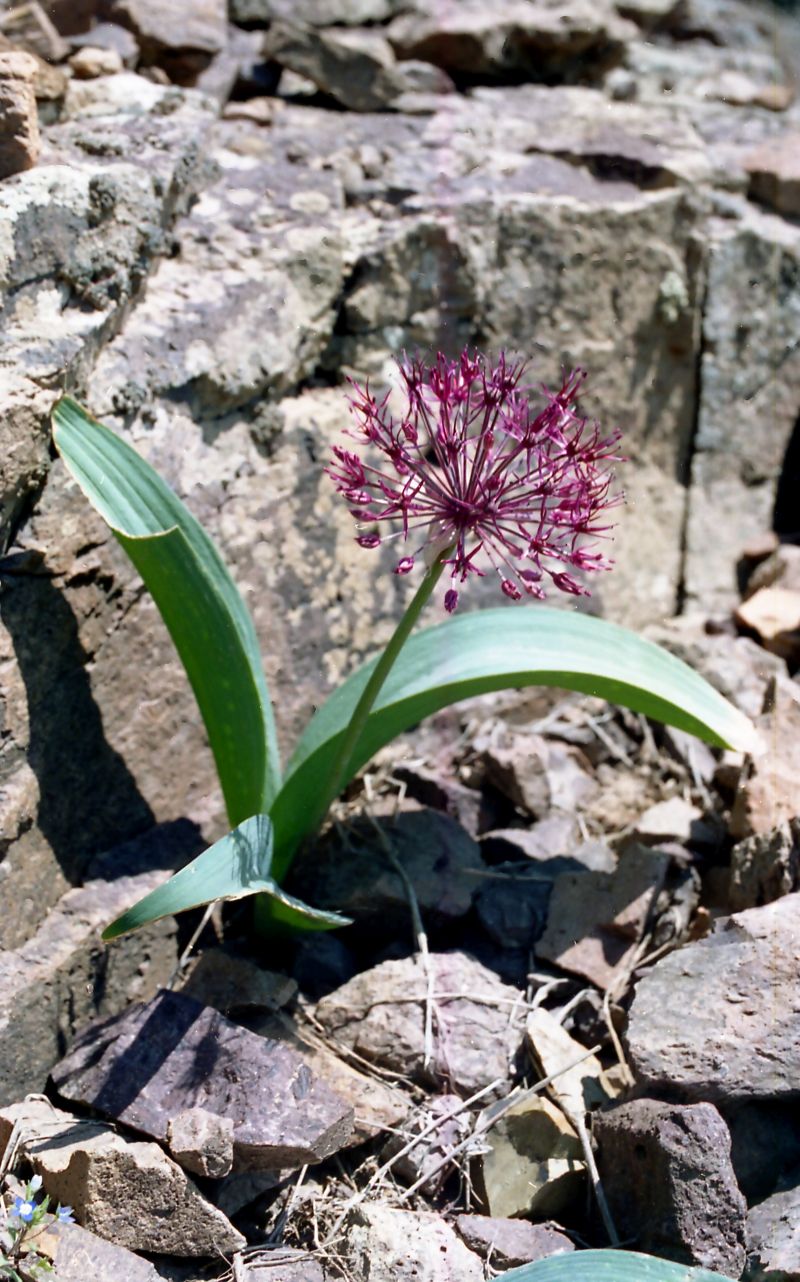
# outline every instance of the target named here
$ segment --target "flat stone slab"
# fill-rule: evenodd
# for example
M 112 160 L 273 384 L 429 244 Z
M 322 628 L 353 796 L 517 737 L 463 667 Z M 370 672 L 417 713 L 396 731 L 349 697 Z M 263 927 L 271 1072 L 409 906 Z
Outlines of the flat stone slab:
M 353 1110 L 308 1068 L 301 1056 L 284 1044 L 255 1034 L 182 994 L 163 991 L 148 1004 L 131 1007 L 124 1015 L 91 1025 L 53 1072 L 53 1081 L 62 1096 L 164 1142 L 171 1118 L 189 1108 L 200 1108 L 233 1122 L 233 1171 L 290 1169 L 322 1160 L 344 1146 L 353 1129 Z
M 794 893 L 769 904 L 732 915 L 713 935 L 669 954 L 639 981 L 630 1013 L 627 1040 L 631 1066 L 638 1084 L 655 1094 L 663 1090 L 680 1092 L 686 1099 L 714 1101 L 796 1098 L 800 1093 L 800 989 L 797 979 L 800 956 L 800 893 Z

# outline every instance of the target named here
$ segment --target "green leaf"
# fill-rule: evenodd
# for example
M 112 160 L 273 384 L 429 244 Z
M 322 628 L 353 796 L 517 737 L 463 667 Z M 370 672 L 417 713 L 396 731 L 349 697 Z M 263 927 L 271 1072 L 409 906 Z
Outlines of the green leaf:
M 599 696 L 690 732 L 714 745 L 753 750 L 759 741 L 751 723 L 693 670 L 663 649 L 612 623 L 574 612 L 534 605 L 470 612 L 413 635 L 403 649 L 377 699 L 347 770 L 347 780 L 381 747 L 425 717 L 457 701 L 491 691 L 533 685 L 557 686 Z M 275 875 L 281 879 L 300 840 L 320 823 L 320 782 L 329 776 L 336 749 L 373 667 L 375 660 L 358 670 L 334 692 L 309 723 L 288 766 L 286 778 L 271 810 L 276 836 Z
M 235 900 L 261 892 L 275 901 L 277 918 L 296 929 L 328 929 L 349 924 L 349 920 L 336 914 L 319 912 L 281 890 L 270 874 L 273 850 L 272 826 L 268 814 L 259 814 L 249 818 L 214 844 L 109 925 L 103 933 L 103 939 L 109 940 L 169 915 L 221 900 Z
M 106 520 L 148 587 L 175 644 L 195 694 L 214 756 L 231 825 L 237 825 L 249 816 L 268 810 L 280 784 L 279 762 L 272 710 L 252 619 L 215 546 L 177 496 L 132 447 L 94 419 L 72 399 L 64 397 L 54 410 L 54 441 L 67 466 L 91 503 Z
M 707 1270 L 674 1263 L 639 1253 L 608 1249 L 604 1250 L 588 1250 L 556 1255 L 515 1269 L 499 1275 L 498 1282 L 731 1282 L 730 1278 Z

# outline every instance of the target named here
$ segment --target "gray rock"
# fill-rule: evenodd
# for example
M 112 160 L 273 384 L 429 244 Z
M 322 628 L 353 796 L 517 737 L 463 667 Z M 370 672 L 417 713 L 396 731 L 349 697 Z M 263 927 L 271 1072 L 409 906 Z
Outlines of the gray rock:
M 680 796 L 674 796 L 652 806 L 635 822 L 635 834 L 641 841 L 653 845 L 674 841 L 685 844 L 689 843 L 697 829 L 703 812 Z
M 418 764 L 399 763 L 392 768 L 392 775 L 406 785 L 408 796 L 425 806 L 442 811 L 451 816 L 471 837 L 477 839 L 480 829 L 482 797 L 480 792 L 461 783 L 450 775 L 432 770 Z
M 446 73 L 431 64 L 418 61 L 397 62 L 390 44 L 382 35 L 371 29 L 329 28 L 322 30 L 290 23 L 275 23 L 270 29 L 266 46 L 268 53 L 281 65 L 309 79 L 322 91 L 350 110 L 366 112 L 383 110 L 394 105 L 403 94 L 416 92 L 445 93 L 452 91 L 453 85 Z
M 107 1241 L 75 1224 L 64 1225 L 58 1224 L 47 1231 L 41 1244 L 53 1247 L 52 1259 L 58 1282 L 85 1282 L 89 1277 L 94 1282 L 118 1282 L 122 1277 L 127 1282 L 158 1282 L 159 1275 L 154 1266 L 125 1248 Z
M 709 635 L 704 632 L 702 618 L 689 615 L 658 625 L 650 625 L 646 631 L 647 637 L 665 648 L 699 672 L 709 683 L 750 717 L 756 717 L 761 713 L 768 684 L 773 677 L 786 674 L 784 661 L 765 651 L 748 638 L 739 638 L 724 634 Z
M 785 1188 L 751 1208 L 747 1220 L 748 1242 L 748 1268 L 745 1276 L 746 1282 L 800 1282 L 800 1172 L 796 1172 L 793 1186 Z
M 663 884 L 670 858 L 662 852 L 634 843 L 625 848 L 614 872 L 565 872 L 556 878 L 550 900 L 546 928 L 536 946 L 536 954 L 604 988 L 610 985 L 640 939 L 655 896 Z
M 784 895 L 800 889 L 800 819 L 794 819 L 783 824 L 769 833 L 757 834 L 738 842 L 731 852 L 730 906 L 734 912 L 774 901 Z
M 182 994 L 162 991 L 154 1000 L 87 1029 L 52 1075 L 63 1098 L 78 1101 L 159 1140 L 165 1139 L 170 1118 L 184 1109 L 200 1107 L 234 1123 L 234 1171 L 286 1169 L 316 1162 L 342 1148 L 353 1128 L 352 1110 L 322 1082 L 317 1081 L 303 1060 L 286 1046 L 254 1034 Z
M 4 13 L 0 13 L 0 31 L 20 49 L 36 54 L 47 61 L 56 63 L 65 59 L 69 51 L 67 43 L 62 39 L 42 4 L 35 0 L 25 0 L 25 2 L 13 5 Z
M 430 12 L 424 5 L 414 5 L 411 12 L 398 16 L 389 26 L 389 38 L 402 58 L 419 58 L 438 63 L 454 76 L 499 80 L 520 78 L 544 81 L 591 77 L 620 60 L 628 37 L 636 31 L 620 18 L 611 4 L 604 2 L 591 6 L 580 0 L 568 0 L 557 7 L 531 0 L 515 3 L 505 0 L 490 14 L 474 0 L 468 0 L 455 7 Z
M 481 883 L 475 899 L 475 908 L 478 919 L 490 938 L 502 948 L 519 948 L 529 950 L 540 937 L 546 926 L 548 905 L 555 877 L 569 866 L 570 861 L 556 858 L 531 864 L 505 863 L 494 866 Z
M 575 1250 L 573 1242 L 557 1225 L 550 1223 L 532 1223 L 521 1220 L 466 1214 L 459 1214 L 454 1221 L 456 1230 L 470 1250 L 474 1251 L 495 1268 L 508 1269 L 541 1259 Z
M 500 790 L 516 806 L 537 817 L 554 808 L 570 813 L 580 804 L 589 800 L 596 791 L 596 784 L 588 769 L 588 762 L 579 750 L 532 732 L 501 725 L 497 721 L 489 723 L 488 729 L 475 737 L 474 746 L 487 781 Z
M 722 1117 L 712 1104 L 679 1105 L 647 1099 L 636 1099 L 593 1117 L 593 1132 L 598 1144 L 598 1162 L 605 1193 L 619 1233 L 636 1244 L 637 1249 L 683 1263 L 699 1265 L 739 1278 L 745 1263 L 745 1225 L 747 1206 L 736 1182 L 730 1156 L 730 1136 Z
M 521 828 L 495 829 L 484 834 L 481 838 L 481 848 L 489 863 L 512 862 L 526 858 L 534 863 L 547 863 L 553 859 L 561 857 L 581 858 L 575 851 L 581 845 L 579 828 L 575 815 L 564 812 L 553 811 L 529 827 Z M 606 867 L 613 867 L 615 862 L 609 850 Z M 596 856 L 591 854 L 587 857 L 591 860 Z
M 702 397 L 690 489 L 687 560 L 687 598 L 707 610 L 724 609 L 735 604 L 738 593 L 733 567 L 741 544 L 772 524 L 775 487 L 795 424 L 800 394 L 800 357 L 793 344 L 800 318 L 800 229 L 772 215 L 749 209 L 737 221 L 720 220 L 712 225 L 707 301 L 703 321 L 705 346 L 702 364 Z M 738 282 L 748 281 L 746 315 L 737 306 Z M 781 368 L 781 377 L 777 385 L 764 371 Z
M 509 1064 L 519 1050 L 522 1038 L 521 1022 L 512 1018 L 521 1005 L 518 990 L 500 982 L 494 973 L 464 953 L 431 953 L 434 1010 L 432 1057 L 430 1064 L 425 1064 L 425 1006 L 429 982 L 418 957 L 385 962 L 361 974 L 317 1003 L 315 1017 L 331 1037 L 376 1064 L 425 1083 L 445 1083 L 465 1098 L 496 1080 L 509 1082 Z
M 800 1164 L 800 1121 L 795 1103 L 791 1100 L 781 1104 L 768 1101 L 744 1103 L 726 1111 L 726 1121 L 730 1130 L 732 1149 L 731 1156 L 737 1182 L 749 1204 L 763 1200 Z
M 180 1166 L 194 1174 L 215 1179 L 219 1179 L 229 1174 L 233 1166 L 234 1146 L 234 1124 L 230 1118 L 221 1117 L 202 1108 L 195 1107 L 182 1110 L 168 1120 L 166 1142 L 171 1154 Z
M 318 1259 L 306 1252 L 274 1249 L 265 1250 L 261 1257 L 244 1258 L 240 1275 L 243 1282 L 325 1282 L 329 1276 Z
M 32 168 L 38 160 L 40 151 L 40 138 L 35 90 L 36 62 L 25 52 L 0 52 L 0 117 L 3 121 L 0 136 L 0 180 Z
M 388 860 L 372 824 L 357 823 L 347 830 L 344 845 L 336 835 L 313 847 L 305 858 L 297 860 L 288 883 L 293 893 L 318 907 L 332 909 L 353 918 L 360 928 L 379 933 L 384 940 L 393 930 L 407 933 L 411 919 L 407 892 L 402 879 Z M 381 821 L 382 835 L 413 885 L 422 915 L 428 925 L 439 926 L 458 920 L 469 911 L 484 868 L 478 845 L 450 816 L 428 809 L 400 813 L 394 821 Z
M 69 63 L 74 75 L 79 79 L 95 79 L 103 76 L 117 74 L 123 70 L 123 63 L 120 55 L 116 50 L 98 48 L 87 45 L 71 55 Z
M 462 1109 L 461 1097 L 445 1094 L 433 1097 L 427 1105 L 415 1110 L 404 1119 L 396 1134 L 390 1136 L 381 1154 L 382 1163 L 393 1157 L 392 1174 L 409 1186 L 420 1182 L 421 1194 L 434 1198 L 452 1171 L 452 1164 L 442 1162 L 471 1132 L 472 1116 Z M 426 1132 L 413 1147 L 405 1151 L 411 1138 L 422 1131 Z
M 207 948 L 197 955 L 180 985 L 180 991 L 205 1005 L 213 1007 L 226 1015 L 234 1011 L 277 1010 L 291 1002 L 297 993 L 297 984 L 291 977 L 266 970 L 248 958 L 239 956 L 221 948 Z
M 163 881 L 166 873 L 148 872 L 111 882 L 92 880 L 83 888 L 67 891 L 26 943 L 0 952 L 0 1104 L 6 1104 L 45 1087 L 51 1069 L 63 1053 L 64 1044 L 95 1017 L 117 1014 L 134 998 L 147 999 L 167 980 L 177 961 L 174 920 L 168 918 L 122 940 L 111 950 L 104 949 L 100 932 L 115 917 Z M 26 922 L 20 921 L 16 929 L 24 935 Z
M 233 21 L 244 25 L 265 26 L 274 21 L 287 21 L 305 25 L 322 27 L 341 26 L 359 26 L 366 23 L 382 23 L 404 6 L 405 0 L 231 0 L 231 17 Z
M 194 1185 L 155 1142 L 129 1142 L 110 1127 L 93 1122 L 81 1121 L 38 1098 L 0 1111 L 0 1148 L 5 1149 L 18 1122 L 21 1149 L 54 1200 L 73 1207 L 81 1225 L 116 1245 L 132 1250 L 190 1257 L 214 1256 L 240 1249 L 245 1241 L 220 1211 L 208 1204 Z
M 213 55 L 225 46 L 227 36 L 225 0 L 192 0 L 179 8 L 163 5 L 157 0 L 104 0 L 103 7 L 106 18 L 130 29 L 136 37 L 146 62 L 157 61 L 164 51 L 193 50 Z
M 679 1090 L 684 1097 L 718 1102 L 742 1100 L 788 1100 L 797 1094 L 800 1017 L 794 958 L 800 941 L 800 895 L 793 893 L 763 907 L 748 909 L 727 919 L 709 938 L 688 945 L 660 960 L 637 984 L 626 1034 L 632 1069 L 638 1084 L 654 1093 L 663 1090 Z
M 73 36 L 69 42 L 73 49 L 88 47 L 111 50 L 119 54 L 125 67 L 135 70 L 140 54 L 139 44 L 131 30 L 116 23 L 101 22 L 95 24 L 90 31 Z
M 735 838 L 766 834 L 796 818 L 799 810 L 796 788 L 797 775 L 800 768 L 800 683 L 777 677 L 767 688 L 763 712 L 756 722 L 765 750 L 757 756 L 748 758 L 740 776 L 729 824 L 730 834 Z
M 375 1202 L 352 1211 L 345 1229 L 345 1241 L 342 1253 L 356 1282 L 415 1282 L 422 1278 L 427 1282 L 483 1282 L 484 1274 L 480 1258 L 469 1250 L 446 1221 L 434 1213 L 399 1210 Z

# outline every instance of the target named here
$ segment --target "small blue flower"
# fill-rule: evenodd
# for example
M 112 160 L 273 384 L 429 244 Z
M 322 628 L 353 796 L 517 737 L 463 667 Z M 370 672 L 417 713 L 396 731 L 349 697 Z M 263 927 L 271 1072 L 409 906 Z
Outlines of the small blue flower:
M 74 1223 L 74 1218 L 73 1209 L 69 1206 L 63 1206 L 59 1205 L 56 1212 L 56 1218 L 61 1223 Z
M 29 1224 L 33 1219 L 36 1209 L 35 1203 L 31 1200 L 26 1200 L 21 1197 L 16 1197 L 14 1201 L 12 1214 L 24 1223 Z

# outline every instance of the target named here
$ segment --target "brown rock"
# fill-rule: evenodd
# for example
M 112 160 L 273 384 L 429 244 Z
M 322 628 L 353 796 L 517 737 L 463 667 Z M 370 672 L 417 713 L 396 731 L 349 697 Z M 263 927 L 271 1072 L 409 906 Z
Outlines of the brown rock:
M 784 543 L 777 545 L 777 536 L 774 543 L 767 555 L 761 558 L 747 581 L 747 590 L 745 595 L 749 596 L 758 589 L 766 587 L 779 586 L 794 592 L 800 592 L 800 545 Z
M 293 1000 L 297 993 L 297 983 L 288 976 L 266 970 L 248 958 L 235 955 L 221 948 L 208 948 L 194 958 L 180 986 L 180 992 L 227 1015 L 234 1011 L 278 1010 Z
M 537 955 L 588 979 L 603 989 L 611 985 L 641 936 L 655 893 L 662 885 L 669 863 L 668 855 L 634 843 L 627 847 L 620 857 L 617 869 L 612 873 L 564 873 L 556 879 L 550 901 L 547 926 L 536 946 Z
M 557 1254 L 575 1251 L 574 1243 L 557 1225 L 545 1222 L 533 1224 L 523 1220 L 466 1214 L 456 1216 L 455 1227 L 467 1246 L 496 1268 L 509 1269 Z
M 763 835 L 796 817 L 800 808 L 796 781 L 800 775 L 800 684 L 783 679 L 772 681 L 765 699 L 765 708 L 756 724 L 766 749 L 758 757 L 748 758 L 742 771 L 729 825 L 731 835 L 738 839 L 753 835 Z
M 745 1264 L 745 1229 L 746 1203 L 737 1185 L 730 1159 L 731 1143 L 725 1122 L 715 1107 L 708 1103 L 683 1105 L 638 1098 L 595 1117 L 593 1131 L 599 1146 L 598 1160 L 603 1186 L 620 1235 L 636 1241 L 637 1249 L 680 1262 L 723 1272 L 726 1276 L 739 1277 Z
M 702 817 L 702 811 L 678 795 L 651 806 L 635 823 L 635 835 L 646 844 L 655 845 L 668 841 L 674 841 L 686 844 L 692 839 L 693 831 Z
M 157 1144 L 150 1142 L 128 1142 L 108 1126 L 79 1120 L 38 1098 L 0 1111 L 0 1148 L 5 1149 L 15 1126 L 19 1122 L 20 1148 L 54 1200 L 72 1206 L 80 1223 L 94 1233 L 128 1249 L 191 1257 L 211 1256 L 240 1249 L 245 1241 L 220 1211 L 207 1204 L 191 1181 Z
M 736 911 L 768 903 L 800 889 L 800 818 L 788 821 L 772 831 L 753 835 L 736 844 L 731 853 L 729 901 L 731 910 Z
M 302 1059 L 287 1046 L 264 1039 L 182 994 L 163 991 L 147 1005 L 132 1006 L 124 1015 L 89 1027 L 52 1075 L 62 1096 L 94 1108 L 159 1140 L 165 1139 L 170 1118 L 178 1111 L 199 1106 L 234 1123 L 234 1170 L 270 1170 L 295 1167 L 321 1160 L 343 1146 L 353 1129 L 352 1110 L 322 1082 L 316 1080 Z
M 739 625 L 756 633 L 766 649 L 795 665 L 800 658 L 800 592 L 783 586 L 771 586 L 758 589 L 737 607 L 734 617 Z
M 166 1140 L 170 1152 L 180 1166 L 194 1174 L 216 1179 L 226 1176 L 232 1170 L 234 1151 L 234 1124 L 230 1118 L 221 1117 L 202 1108 L 189 1108 L 178 1113 L 168 1121 Z
M 477 736 L 474 746 L 488 780 L 517 806 L 538 817 L 552 808 L 570 812 L 596 794 L 597 786 L 588 769 L 588 762 L 579 750 L 542 736 L 493 722 Z
M 750 176 L 750 193 L 751 197 L 784 215 L 794 217 L 800 215 L 800 132 L 786 132 L 759 145 L 744 158 L 744 166 Z
M 796 1097 L 800 1063 L 800 1000 L 797 983 L 797 956 L 800 949 L 800 894 L 794 893 L 762 907 L 747 909 L 728 918 L 711 936 L 677 950 L 661 960 L 638 981 L 626 1033 L 630 1062 L 638 1085 L 654 1093 L 679 1090 L 684 1098 L 716 1101 L 789 1100 Z
M 31 56 L 23 52 L 0 53 L 0 180 L 33 167 L 39 159 L 40 141 L 34 82 L 37 72 L 37 64 Z
M 446 1083 L 465 1098 L 499 1078 L 499 1094 L 509 1080 L 509 1059 L 518 1051 L 522 1036 L 520 1021 L 511 1019 L 520 1001 L 518 990 L 501 982 L 496 975 L 470 956 L 457 952 L 430 954 L 434 1008 L 432 1060 L 425 1064 L 425 1009 L 429 983 L 419 957 L 384 962 L 359 975 L 318 1002 L 314 1014 L 329 1036 L 377 1065 L 422 1082 Z
M 8 7 L 4 13 L 0 13 L 0 31 L 14 42 L 18 48 L 38 55 L 46 61 L 56 63 L 65 59 L 69 52 L 69 46 L 62 38 L 42 5 L 36 0 Z

